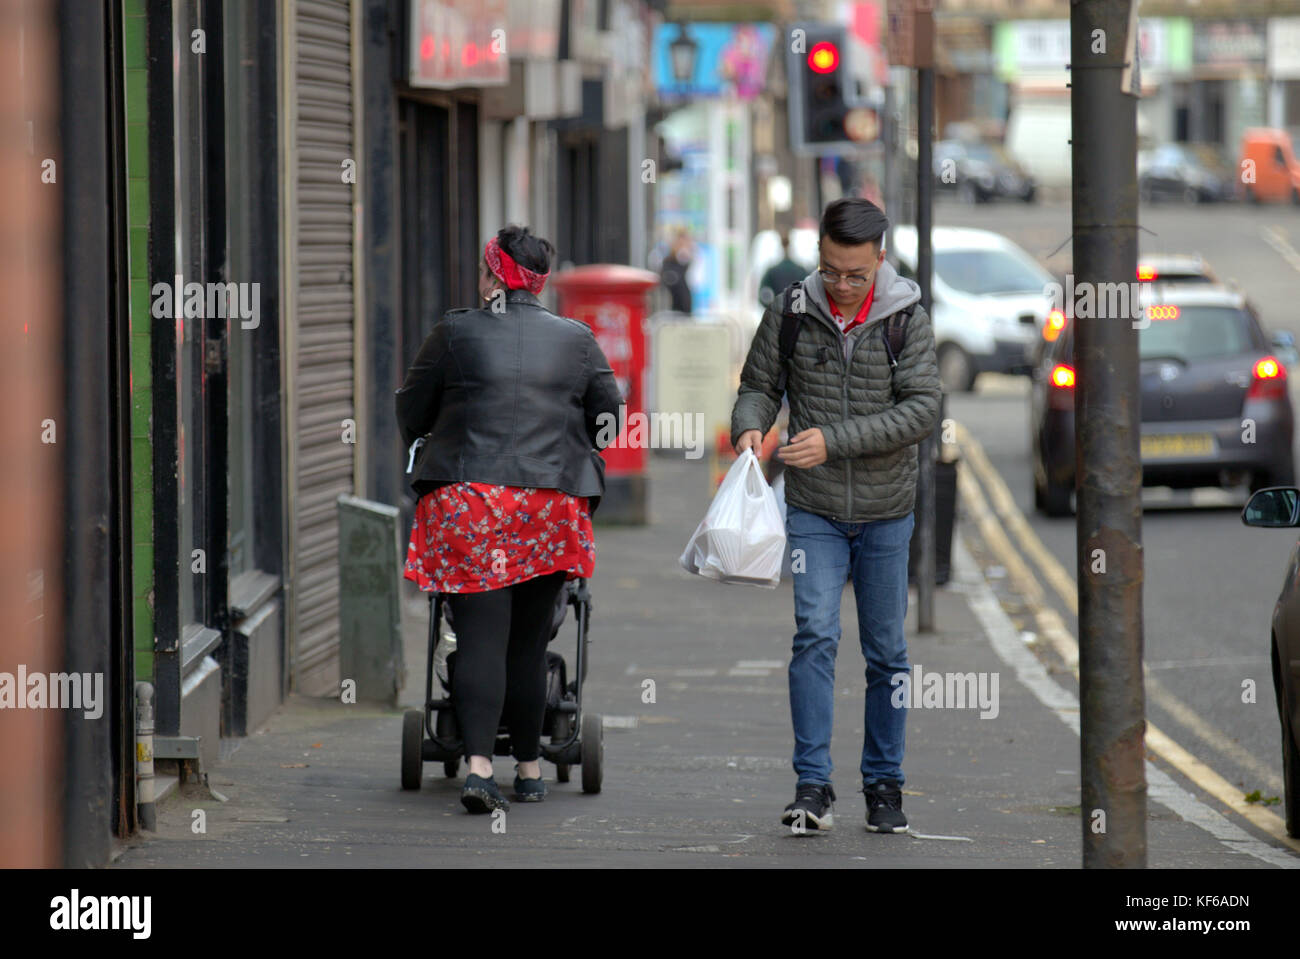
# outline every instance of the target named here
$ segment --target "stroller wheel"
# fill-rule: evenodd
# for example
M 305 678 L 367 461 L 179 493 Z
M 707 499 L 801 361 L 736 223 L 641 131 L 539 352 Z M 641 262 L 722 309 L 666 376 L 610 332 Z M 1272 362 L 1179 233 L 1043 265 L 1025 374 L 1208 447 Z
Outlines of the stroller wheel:
M 404 790 L 418 790 L 421 786 L 423 758 L 422 753 L 422 746 L 424 719 L 424 711 L 412 709 L 405 712 L 403 718 L 401 762 L 401 785 Z
M 445 761 L 443 765 L 444 774 L 446 778 L 457 778 L 460 763 L 460 759 Z
M 560 783 L 566 783 L 570 781 L 570 771 L 571 767 L 567 764 L 556 764 L 556 781 Z
M 582 786 L 584 793 L 593 794 L 600 792 L 602 783 L 603 747 L 603 721 L 600 714 L 584 713 L 581 724 Z

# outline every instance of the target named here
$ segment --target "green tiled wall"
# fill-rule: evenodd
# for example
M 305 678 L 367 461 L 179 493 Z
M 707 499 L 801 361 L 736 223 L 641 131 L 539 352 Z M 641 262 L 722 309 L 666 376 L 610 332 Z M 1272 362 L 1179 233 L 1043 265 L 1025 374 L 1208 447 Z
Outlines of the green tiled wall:
M 148 276 L 149 204 L 146 17 L 144 0 L 125 0 L 123 17 L 127 172 L 127 217 L 129 232 L 129 299 L 131 391 L 131 473 L 133 634 L 135 679 L 152 681 L 154 664 L 153 567 L 154 542 L 151 419 L 152 412 L 150 295 Z

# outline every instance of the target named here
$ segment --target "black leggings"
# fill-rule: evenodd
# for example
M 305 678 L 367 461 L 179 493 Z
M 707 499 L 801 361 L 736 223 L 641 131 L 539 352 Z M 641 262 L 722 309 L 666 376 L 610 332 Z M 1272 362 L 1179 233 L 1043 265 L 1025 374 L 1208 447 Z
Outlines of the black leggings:
M 493 756 L 498 727 L 503 723 L 509 729 L 515 758 L 522 763 L 539 759 L 547 680 L 544 655 L 551 635 L 554 606 L 567 574 L 561 571 L 485 592 L 446 595 L 457 640 L 456 664 L 452 681 L 452 694 L 467 756 Z

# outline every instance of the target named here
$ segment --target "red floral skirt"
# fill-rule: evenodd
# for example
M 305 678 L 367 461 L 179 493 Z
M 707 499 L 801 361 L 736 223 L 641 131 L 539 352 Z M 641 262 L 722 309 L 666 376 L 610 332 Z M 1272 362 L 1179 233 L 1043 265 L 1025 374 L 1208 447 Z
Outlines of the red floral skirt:
M 594 574 L 594 537 L 587 499 L 552 489 L 524 488 L 468 482 L 440 486 L 419 499 L 412 528 L 404 577 L 417 583 L 422 590 L 449 593 L 485 592 L 558 571 L 568 571 L 566 579 L 587 578 Z

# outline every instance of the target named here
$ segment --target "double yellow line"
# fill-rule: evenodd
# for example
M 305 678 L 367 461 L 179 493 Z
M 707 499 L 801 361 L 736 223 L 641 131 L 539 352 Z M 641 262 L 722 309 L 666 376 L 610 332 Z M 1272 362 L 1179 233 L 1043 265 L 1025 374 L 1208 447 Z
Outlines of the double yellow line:
M 1025 558 L 1032 562 L 1048 586 L 1055 590 L 1073 616 L 1078 617 L 1077 582 L 1045 547 L 1015 503 L 1004 480 L 989 461 L 981 445 L 961 423 L 953 421 L 954 431 L 965 469 L 958 469 L 959 494 L 986 545 L 1008 572 L 1008 577 L 1031 611 L 1038 630 L 1078 679 L 1078 644 L 1062 618 L 1048 602 L 1043 586 Z M 1261 806 L 1246 802 L 1242 793 L 1202 760 L 1198 759 L 1148 720 L 1145 746 L 1218 801 L 1288 848 L 1300 853 L 1300 840 L 1287 836 L 1283 818 Z M 1147 700 L 1157 703 L 1214 750 L 1234 760 L 1259 777 L 1271 777 L 1275 772 L 1241 749 L 1149 674 L 1143 666 Z M 1008 533 L 1020 544 L 1017 551 Z

